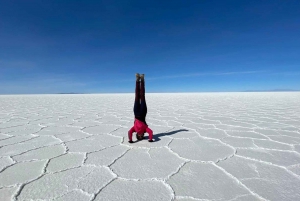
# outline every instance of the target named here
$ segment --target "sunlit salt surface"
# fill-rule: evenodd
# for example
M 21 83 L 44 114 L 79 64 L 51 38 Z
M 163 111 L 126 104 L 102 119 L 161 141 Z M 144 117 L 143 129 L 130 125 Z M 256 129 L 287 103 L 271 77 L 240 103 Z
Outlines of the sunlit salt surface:
M 147 139 L 132 144 L 128 143 L 127 131 L 132 127 L 134 118 L 133 113 L 134 94 L 63 95 L 0 95 L 0 200 L 60 200 L 65 201 L 84 200 L 152 200 L 221 200 L 225 201 L 262 200 L 294 201 L 300 199 L 300 93 L 292 93 L 209 93 L 187 94 L 146 94 L 148 108 L 147 123 L 154 132 L 154 143 L 149 143 Z

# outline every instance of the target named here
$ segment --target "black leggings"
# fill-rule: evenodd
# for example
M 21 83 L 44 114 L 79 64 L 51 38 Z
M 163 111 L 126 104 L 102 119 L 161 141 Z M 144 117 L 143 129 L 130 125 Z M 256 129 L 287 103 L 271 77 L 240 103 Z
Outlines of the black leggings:
M 133 111 L 134 111 L 135 118 L 143 122 L 147 125 L 145 120 L 147 112 L 147 107 L 145 97 L 145 85 L 144 81 L 136 81 L 135 95 L 135 99 Z

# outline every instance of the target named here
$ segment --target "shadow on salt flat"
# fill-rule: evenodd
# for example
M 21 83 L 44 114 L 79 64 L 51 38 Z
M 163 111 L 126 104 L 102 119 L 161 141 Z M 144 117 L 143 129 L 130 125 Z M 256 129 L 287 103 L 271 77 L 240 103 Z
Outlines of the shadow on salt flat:
M 169 135 L 171 135 L 184 131 L 189 131 L 184 129 L 180 129 L 178 130 L 173 130 L 168 132 L 155 134 L 154 132 L 153 137 L 154 142 L 149 143 L 148 141 L 149 137 L 146 133 L 144 139 L 140 141 L 136 140 L 136 137 L 134 133 L 133 138 L 133 143 L 126 142 L 128 141 L 126 140 L 122 143 L 133 147 L 145 147 L 149 148 L 154 147 L 162 147 L 166 146 L 172 141 L 172 137 Z
M 180 132 L 188 131 L 190 130 L 184 129 L 180 129 L 178 130 L 174 130 L 169 132 L 163 133 L 154 134 L 153 136 L 154 142 L 160 141 L 161 140 L 160 137 L 173 135 Z M 149 136 L 144 136 L 146 137 L 144 138 L 148 140 L 149 138 Z

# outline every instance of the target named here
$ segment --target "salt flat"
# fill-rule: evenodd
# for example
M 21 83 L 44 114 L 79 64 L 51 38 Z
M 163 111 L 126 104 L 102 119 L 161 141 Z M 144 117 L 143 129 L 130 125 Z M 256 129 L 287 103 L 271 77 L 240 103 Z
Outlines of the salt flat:
M 64 201 L 107 200 L 176 200 L 180 201 L 205 200 L 232 201 L 251 200 L 266 200 L 291 201 L 300 200 L 300 93 L 294 92 L 281 93 L 234 93 L 146 94 L 148 109 L 147 122 L 154 133 L 154 142 L 149 144 L 148 139 L 131 144 L 128 143 L 127 132 L 132 127 L 134 117 L 133 112 L 134 94 L 60 95 L 0 95 L 0 200 L 60 200 Z

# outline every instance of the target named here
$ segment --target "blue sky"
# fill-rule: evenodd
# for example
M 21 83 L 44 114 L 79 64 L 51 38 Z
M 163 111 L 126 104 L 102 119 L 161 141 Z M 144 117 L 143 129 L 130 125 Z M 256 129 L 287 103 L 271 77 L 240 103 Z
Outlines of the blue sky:
M 100 1 L 51 0 L 47 1 L 5 1 L 0 1 L 0 94 L 69 93 L 101 93 L 134 92 L 135 72 L 146 73 L 146 92 L 201 92 L 287 89 L 300 90 L 300 1 L 296 0 L 283 1 L 273 0 L 255 1 L 225 0 L 215 0 L 203 1 L 199 0 L 145 1 L 138 0 Z

